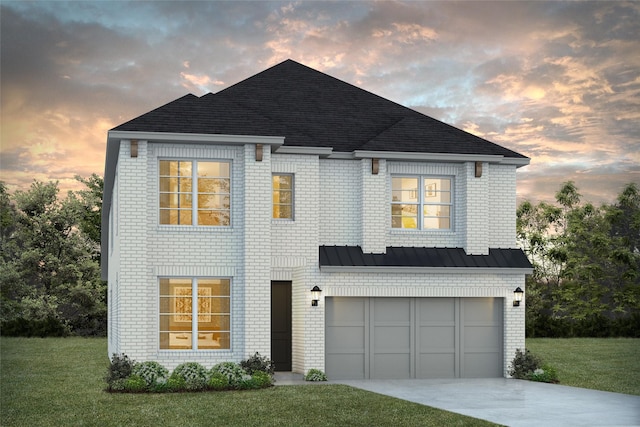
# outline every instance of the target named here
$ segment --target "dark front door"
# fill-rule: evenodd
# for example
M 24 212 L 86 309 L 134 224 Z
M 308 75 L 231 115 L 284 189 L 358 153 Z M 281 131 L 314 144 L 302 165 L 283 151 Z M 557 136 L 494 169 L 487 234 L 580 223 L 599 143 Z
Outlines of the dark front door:
M 291 282 L 287 281 L 273 281 L 271 284 L 271 347 L 272 359 L 275 363 L 275 371 L 292 371 L 292 347 L 291 304 Z

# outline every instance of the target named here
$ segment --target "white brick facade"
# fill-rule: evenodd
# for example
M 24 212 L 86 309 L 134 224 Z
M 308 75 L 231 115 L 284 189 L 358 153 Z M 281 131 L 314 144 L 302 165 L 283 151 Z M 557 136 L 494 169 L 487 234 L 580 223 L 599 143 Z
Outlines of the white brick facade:
M 475 178 L 475 162 L 411 162 L 380 159 L 378 174 L 372 174 L 371 159 L 334 159 L 312 154 L 277 154 L 265 145 L 261 162 L 255 159 L 255 144 L 178 144 L 138 141 L 138 156 L 132 158 L 128 139 L 120 142 L 109 222 L 109 353 L 124 353 L 136 360 L 156 360 L 170 369 L 185 361 L 199 362 L 208 367 L 222 361 L 239 361 L 257 352 L 269 356 L 271 352 L 270 285 L 271 280 L 292 281 L 292 365 L 295 372 L 305 372 L 312 368 L 324 369 L 324 298 L 333 296 L 488 297 L 504 298 L 504 351 L 505 373 L 516 349 L 524 346 L 524 307 L 512 307 L 513 291 L 518 286 L 524 289 L 524 274 L 490 272 L 479 274 L 457 273 L 325 273 L 319 269 L 318 250 L 320 245 L 361 246 L 365 253 L 382 253 L 391 246 L 442 247 L 463 247 L 468 254 L 487 254 L 490 248 L 515 248 L 515 166 L 484 162 L 482 177 Z M 231 279 L 231 348 L 227 350 L 160 350 L 159 345 L 159 279 L 163 277 L 222 277 Z M 159 225 L 158 198 L 158 167 L 160 159 L 231 161 L 231 227 L 219 227 Z M 453 178 L 454 205 L 451 231 L 420 231 L 391 229 L 391 176 L 395 174 L 444 176 Z M 294 174 L 294 220 L 272 220 L 271 215 L 272 203 L 271 178 L 273 173 Z M 319 307 L 311 307 L 310 289 L 316 284 L 323 290 Z

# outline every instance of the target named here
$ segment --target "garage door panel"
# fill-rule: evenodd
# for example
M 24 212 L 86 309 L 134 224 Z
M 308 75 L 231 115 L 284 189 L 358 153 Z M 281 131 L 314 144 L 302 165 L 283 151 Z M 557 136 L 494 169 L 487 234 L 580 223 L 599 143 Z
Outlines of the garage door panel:
M 411 298 L 372 298 L 374 315 L 373 316 L 374 322 L 404 322 L 408 323 L 411 322 Z
M 495 348 L 502 345 L 501 335 L 496 330 L 498 326 L 492 327 L 466 327 L 464 337 L 465 349 L 486 348 Z
M 347 326 L 345 327 L 328 327 L 326 330 L 327 349 L 332 350 L 342 348 L 354 348 L 361 349 L 363 352 L 365 345 L 364 326 L 355 327 L 353 326 Z
M 464 377 L 469 378 L 502 377 L 502 371 L 501 366 L 497 366 L 496 359 L 502 360 L 501 354 L 497 354 L 494 352 L 489 352 L 485 353 L 466 353 L 464 360 Z
M 366 378 L 364 369 L 365 363 L 365 356 L 362 354 L 335 354 L 327 355 L 325 362 L 325 368 L 327 373 L 331 378 L 350 379 L 362 379 Z
M 456 320 L 455 302 L 456 298 L 418 298 L 416 303 L 420 325 L 443 324 L 455 324 Z
M 344 324 L 350 322 L 354 322 L 363 324 L 365 320 L 365 311 L 368 298 L 331 298 L 328 300 L 332 303 L 326 305 L 326 319 L 331 322 L 327 324 Z
M 409 354 L 376 354 L 373 360 L 372 379 L 404 379 L 411 378 L 411 358 Z
M 496 321 L 497 319 L 502 317 L 502 299 L 494 298 L 463 298 L 464 303 L 465 317 L 465 322 L 487 322 L 492 323 Z
M 418 369 L 417 378 L 423 379 L 436 378 L 454 378 L 456 374 L 455 369 L 455 352 L 444 352 L 440 354 L 436 353 L 420 354 L 420 361 Z
M 409 326 L 376 326 L 374 330 L 374 348 L 376 351 L 386 349 L 402 349 L 405 351 L 409 351 L 411 343 L 411 335 Z

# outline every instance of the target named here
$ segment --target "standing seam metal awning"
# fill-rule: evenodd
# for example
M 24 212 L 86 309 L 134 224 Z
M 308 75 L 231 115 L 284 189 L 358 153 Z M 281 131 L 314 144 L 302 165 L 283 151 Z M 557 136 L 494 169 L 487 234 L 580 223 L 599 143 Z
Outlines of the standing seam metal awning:
M 362 248 L 358 246 L 319 246 L 319 253 L 320 268 L 333 268 L 366 267 L 411 268 L 470 269 L 523 269 L 523 273 L 531 273 L 532 267 L 524 252 L 520 249 L 489 248 L 489 255 L 467 255 L 463 248 L 390 247 L 386 247 L 386 253 L 382 254 L 363 253 Z

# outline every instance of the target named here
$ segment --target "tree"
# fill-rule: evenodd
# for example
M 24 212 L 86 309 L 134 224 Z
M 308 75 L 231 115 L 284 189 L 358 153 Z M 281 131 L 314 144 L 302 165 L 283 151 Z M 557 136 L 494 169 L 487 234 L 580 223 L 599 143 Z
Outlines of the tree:
M 529 336 L 544 334 L 593 335 L 627 334 L 640 319 L 640 254 L 639 248 L 640 222 L 640 198 L 636 184 L 629 184 L 619 196 L 617 205 L 596 207 L 589 203 L 583 203 L 577 188 L 573 182 L 566 182 L 556 194 L 556 206 L 544 202 L 534 205 L 524 201 L 517 209 L 517 239 L 534 265 L 534 275 L 527 280 L 527 332 Z
M 34 181 L 28 191 L 15 191 L 13 203 L 7 203 L 8 197 L 2 186 L 2 211 L 0 218 L 13 218 L 8 221 L 12 228 L 10 232 L 3 230 L 2 237 L 3 250 L 0 259 L 0 295 L 3 307 L 1 318 L 3 335 L 25 335 L 104 334 L 106 327 L 106 285 L 100 279 L 96 244 L 83 230 L 83 223 L 87 216 L 85 201 L 72 193 L 63 199 L 58 199 L 58 182 L 45 183 Z

